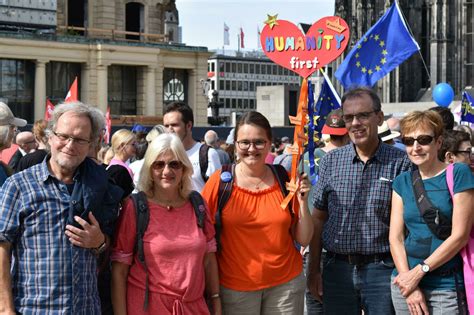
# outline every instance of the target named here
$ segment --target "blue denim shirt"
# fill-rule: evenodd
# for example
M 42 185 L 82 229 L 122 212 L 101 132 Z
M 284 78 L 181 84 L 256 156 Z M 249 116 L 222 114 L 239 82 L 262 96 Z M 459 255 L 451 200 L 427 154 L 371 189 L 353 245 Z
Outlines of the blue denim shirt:
M 55 178 L 49 171 L 47 165 L 48 156 L 43 162 L 8 178 L 0 192 L 0 242 L 7 242 L 11 244 L 14 261 L 12 269 L 12 285 L 14 304 L 17 312 L 24 314 L 100 314 L 100 302 L 97 289 L 97 258 L 91 250 L 73 246 L 64 232 L 70 213 L 70 205 L 74 199 L 69 193 L 66 185 Z M 82 189 L 81 198 L 89 199 L 87 189 Z M 119 208 L 116 199 L 115 209 Z M 98 203 L 96 212 L 101 209 Z M 96 188 L 100 191 L 99 182 Z M 92 192 L 95 187 L 89 187 Z M 98 173 L 101 167 L 97 166 Z

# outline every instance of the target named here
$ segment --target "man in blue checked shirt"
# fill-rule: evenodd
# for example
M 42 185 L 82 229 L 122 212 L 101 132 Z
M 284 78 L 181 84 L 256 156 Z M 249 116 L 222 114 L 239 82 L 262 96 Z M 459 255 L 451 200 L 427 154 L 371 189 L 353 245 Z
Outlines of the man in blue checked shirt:
M 369 88 L 357 88 L 347 92 L 342 99 L 343 118 L 351 140 L 349 144 L 331 151 L 320 160 L 319 169 L 319 180 L 316 185 L 313 200 L 314 207 L 313 218 L 315 226 L 313 238 L 310 247 L 310 264 L 308 278 L 308 286 L 313 295 L 322 301 L 325 314 L 360 314 L 362 309 L 369 314 L 394 314 L 391 298 L 390 279 L 394 264 L 390 254 L 388 236 L 391 201 L 391 183 L 397 175 L 410 169 L 411 163 L 404 152 L 382 142 L 378 135 L 377 127 L 382 124 L 384 118 L 379 97 Z M 320 269 L 321 247 L 326 249 L 327 253 L 324 259 L 322 277 Z
M 113 230 L 113 225 L 118 212 L 118 203 L 122 194 L 122 190 L 108 181 L 105 169 L 86 157 L 91 145 L 98 142 L 105 124 L 103 113 L 92 107 L 78 102 L 59 105 L 55 108 L 49 128 L 49 143 L 51 147 L 51 154 L 41 163 L 14 175 L 6 180 L 0 191 L 0 314 L 100 314 L 100 302 L 97 290 L 97 255 L 108 246 Z M 10 254 L 14 257 L 13 267 L 10 264 Z

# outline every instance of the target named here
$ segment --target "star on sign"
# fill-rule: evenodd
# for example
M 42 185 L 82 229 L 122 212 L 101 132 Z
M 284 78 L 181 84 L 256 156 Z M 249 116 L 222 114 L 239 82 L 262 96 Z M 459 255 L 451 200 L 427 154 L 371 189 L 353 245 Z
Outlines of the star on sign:
M 264 23 L 268 25 L 272 30 L 275 25 L 279 25 L 277 21 L 278 14 L 272 15 L 267 14 L 267 19 Z

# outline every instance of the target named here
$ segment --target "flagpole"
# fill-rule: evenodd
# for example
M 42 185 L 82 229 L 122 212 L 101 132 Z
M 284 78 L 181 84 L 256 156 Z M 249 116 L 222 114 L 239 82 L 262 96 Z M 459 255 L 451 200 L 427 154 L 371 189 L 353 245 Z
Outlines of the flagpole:
M 237 48 L 238 46 L 238 52 L 240 52 L 240 34 L 237 34 L 238 43 Z
M 400 15 L 402 16 L 403 20 L 403 21 L 413 39 L 415 37 L 408 23 L 406 22 L 407 20 L 402 10 L 401 11 L 398 5 L 398 1 L 396 0 L 394 0 L 395 4 Z M 428 68 L 421 52 L 421 49 L 418 49 L 418 52 L 421 58 L 423 65 L 428 77 L 428 78 L 431 83 L 431 76 Z
M 333 85 L 331 81 L 324 70 L 321 68 L 320 67 L 320 72 L 322 73 L 332 92 L 339 103 L 342 107 L 341 100 Z

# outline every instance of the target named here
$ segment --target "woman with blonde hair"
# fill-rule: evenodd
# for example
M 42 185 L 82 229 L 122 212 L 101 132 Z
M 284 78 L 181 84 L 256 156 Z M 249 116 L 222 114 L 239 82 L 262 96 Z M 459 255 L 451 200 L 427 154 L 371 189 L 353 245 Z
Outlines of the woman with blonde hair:
M 202 229 L 198 224 L 198 219 L 190 201 L 192 166 L 180 139 L 175 134 L 162 134 L 150 143 L 144 158 L 144 164 L 141 170 L 138 189 L 146 195 L 149 212 L 149 222 L 143 237 L 144 251 L 146 269 L 140 262 L 135 249 L 137 224 L 136 211 L 133 201 L 129 198 L 125 203 L 118 225 L 116 242 L 111 255 L 112 264 L 112 297 L 115 314 L 209 314 L 204 295 L 205 288 L 211 301 L 214 314 L 220 314 L 220 303 L 217 264 L 215 256 L 216 246 L 214 228 L 210 221 L 207 207 Z M 145 296 L 148 296 L 148 304 L 144 310 Z
M 467 242 L 472 225 L 474 196 L 474 178 L 466 164 L 455 163 L 451 173 L 453 192 L 451 197 L 448 185 L 448 165 L 438 159 L 438 154 L 442 144 L 443 121 L 440 115 L 432 110 L 411 112 L 401 120 L 402 142 L 405 146 L 410 161 L 417 166 L 417 170 L 402 173 L 393 180 L 392 204 L 389 237 L 391 253 L 396 267 L 393 274 L 392 291 L 392 300 L 397 314 L 460 314 L 464 289 L 461 258 L 459 252 Z M 428 208 L 422 204 L 428 198 L 432 205 Z M 430 213 L 436 213 L 429 219 Z M 441 231 L 440 227 L 446 227 Z M 419 195 L 414 193 L 420 191 Z
M 119 165 L 126 168 L 130 175 L 133 179 L 133 172 L 129 167 L 127 163 L 128 160 L 136 155 L 135 141 L 136 141 L 135 134 L 131 131 L 127 129 L 118 129 L 113 135 L 111 139 L 111 146 L 115 154 L 109 164 L 109 167 L 113 165 Z

